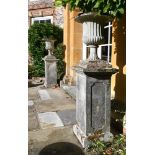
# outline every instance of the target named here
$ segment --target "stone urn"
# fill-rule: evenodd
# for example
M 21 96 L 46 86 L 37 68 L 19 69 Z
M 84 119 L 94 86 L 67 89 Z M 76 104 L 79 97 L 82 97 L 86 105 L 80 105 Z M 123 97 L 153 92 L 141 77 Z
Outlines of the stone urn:
M 101 138 L 105 141 L 111 141 L 112 134 L 110 132 L 110 128 L 111 106 L 111 78 L 112 74 L 116 73 L 117 69 L 113 68 L 107 61 L 101 60 L 97 57 L 97 49 L 98 45 L 103 44 L 104 40 L 104 26 L 110 21 L 112 21 L 112 18 L 108 16 L 100 16 L 94 13 L 87 13 L 79 15 L 75 19 L 75 21 L 83 24 L 83 41 L 90 49 L 90 54 L 87 60 L 80 61 L 79 65 L 73 67 L 76 72 L 76 118 L 77 124 L 73 126 L 73 130 L 78 139 L 84 148 L 88 146 L 89 142 L 88 137 L 96 131 L 101 130 L 103 131 L 104 135 L 105 136 Z
M 54 45 L 55 40 L 53 39 L 46 39 L 45 42 L 45 49 L 48 50 L 48 55 L 43 58 L 43 59 L 45 62 L 45 80 L 44 85 L 46 88 L 57 85 L 57 63 L 58 59 L 55 59 L 57 58 L 53 55 Z
M 51 39 L 44 39 L 45 41 L 45 49 L 48 50 L 48 55 L 53 55 L 54 46 L 54 42 L 57 40 Z
M 90 46 L 90 54 L 88 60 L 90 61 L 94 61 L 98 59 L 97 55 L 97 51 L 98 45 L 105 43 L 104 42 L 104 26 L 108 24 L 108 22 L 112 21 L 113 19 L 113 18 L 106 15 L 101 15 L 103 16 L 98 15 L 95 13 L 85 13 L 76 17 L 75 20 L 76 21 L 83 24 L 83 43 L 85 43 L 89 48 Z

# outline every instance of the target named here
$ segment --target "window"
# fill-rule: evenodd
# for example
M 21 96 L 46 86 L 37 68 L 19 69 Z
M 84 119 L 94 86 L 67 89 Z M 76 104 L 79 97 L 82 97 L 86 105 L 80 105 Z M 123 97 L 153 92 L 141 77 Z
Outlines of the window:
M 53 16 L 46 16 L 44 17 L 36 17 L 32 18 L 32 24 L 35 23 L 53 23 Z
M 112 25 L 110 21 L 107 26 L 104 27 L 105 31 L 104 30 L 105 43 L 99 46 L 98 51 L 98 56 L 103 60 L 107 61 L 109 64 L 111 61 L 111 56 L 112 42 Z
M 104 32 L 105 43 L 99 46 L 97 52 L 99 58 L 108 62 L 109 64 L 111 61 L 111 57 L 112 41 L 112 25 L 110 21 L 107 26 L 104 27 L 105 31 Z M 83 60 L 84 60 L 88 57 L 89 49 L 90 48 L 87 48 L 86 44 L 83 43 Z

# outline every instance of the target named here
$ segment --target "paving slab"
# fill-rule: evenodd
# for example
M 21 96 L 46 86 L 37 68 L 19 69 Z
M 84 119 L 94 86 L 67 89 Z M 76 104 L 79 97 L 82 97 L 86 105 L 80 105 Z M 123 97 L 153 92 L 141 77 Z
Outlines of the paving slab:
M 75 109 L 76 107 L 75 100 L 66 93 L 63 89 L 59 88 L 59 87 L 54 89 L 52 88 L 45 88 L 42 86 L 39 86 L 35 87 L 29 88 L 29 100 L 28 104 L 29 114 L 29 150 L 28 154 L 31 155 L 39 155 L 39 153 L 42 149 L 51 144 L 59 142 L 72 143 L 77 145 L 81 147 L 80 143 L 78 141 L 73 132 L 73 128 L 72 124 L 76 123 L 75 122 Z
M 40 123 L 42 123 L 41 126 L 42 128 L 46 127 L 46 123 L 48 126 L 50 124 L 54 126 L 52 127 L 60 127 L 64 126 L 63 123 L 60 118 L 57 114 L 56 112 L 47 112 L 43 113 L 38 113 Z
M 76 99 L 76 86 L 71 86 L 63 84 L 62 87 L 73 99 Z
M 34 104 L 33 100 L 29 100 L 28 102 L 28 106 L 33 106 Z
M 76 108 L 75 101 L 74 99 L 64 92 L 65 91 L 60 88 L 58 88 L 52 89 L 53 88 L 49 88 L 45 90 L 47 91 L 51 98 L 50 100 L 43 100 L 37 101 L 36 105 L 37 105 L 36 107 L 37 111 L 41 113 L 42 112 L 54 112 L 62 110 L 70 109 L 74 109 Z
M 40 124 L 39 123 L 37 111 L 35 110 L 34 106 L 29 106 L 28 113 L 28 129 L 29 131 L 33 130 L 37 130 L 40 129 Z
M 67 103 L 63 103 L 63 101 L 59 102 L 54 102 L 50 100 L 49 100 L 45 102 L 46 101 L 42 102 L 41 100 L 39 104 L 37 104 L 36 108 L 38 112 L 42 113 L 43 112 L 54 112 L 67 109 L 75 109 L 75 104 Z
M 39 98 L 38 93 L 38 87 L 32 87 L 28 89 L 28 100 L 37 100 Z
M 60 118 L 62 121 L 64 125 L 72 125 L 76 124 L 76 110 L 74 109 L 66 109 L 68 110 L 58 111 L 57 113 Z
M 43 100 L 47 100 L 51 99 L 50 95 L 49 95 L 47 90 L 43 89 L 44 90 L 38 90 L 39 95 L 42 101 Z

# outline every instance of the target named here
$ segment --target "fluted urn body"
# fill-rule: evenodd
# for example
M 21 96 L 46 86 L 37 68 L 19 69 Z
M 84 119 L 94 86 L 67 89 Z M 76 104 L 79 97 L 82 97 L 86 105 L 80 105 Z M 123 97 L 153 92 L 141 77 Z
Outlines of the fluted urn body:
M 55 40 L 51 40 L 49 39 L 45 41 L 45 49 L 48 50 L 48 55 L 53 55 L 54 45 Z
M 104 26 L 110 21 L 112 21 L 112 18 L 108 16 L 104 15 L 100 16 L 95 13 L 84 13 L 86 14 L 82 14 L 76 17 L 75 20 L 76 21 L 83 24 L 83 43 L 85 43 L 89 48 L 90 46 L 90 54 L 88 60 L 90 61 L 94 61 L 98 59 L 97 56 L 97 49 L 98 45 L 103 44 L 104 42 Z

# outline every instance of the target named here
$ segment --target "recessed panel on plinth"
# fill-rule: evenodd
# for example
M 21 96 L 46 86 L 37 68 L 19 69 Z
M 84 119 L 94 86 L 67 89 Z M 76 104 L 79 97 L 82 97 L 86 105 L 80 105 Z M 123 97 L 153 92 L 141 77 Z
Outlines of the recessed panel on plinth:
M 46 56 L 44 60 L 45 62 L 45 84 L 44 82 L 45 87 L 49 87 L 52 86 L 57 85 L 57 59 L 53 56 L 47 56 L 47 58 Z

